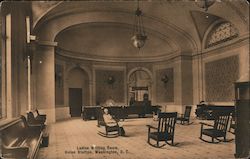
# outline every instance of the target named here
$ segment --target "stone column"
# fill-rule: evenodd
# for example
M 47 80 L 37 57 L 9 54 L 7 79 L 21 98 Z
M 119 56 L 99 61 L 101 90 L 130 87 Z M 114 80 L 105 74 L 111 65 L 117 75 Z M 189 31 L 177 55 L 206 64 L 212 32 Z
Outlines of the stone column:
M 35 52 L 34 63 L 35 69 L 33 70 L 36 77 L 36 82 L 35 86 L 36 94 L 35 93 L 36 106 L 33 107 L 36 108 L 42 113 L 48 114 L 47 115 L 47 123 L 51 123 L 55 122 L 55 49 L 56 43 L 52 42 L 39 42 L 39 44 L 36 54 Z

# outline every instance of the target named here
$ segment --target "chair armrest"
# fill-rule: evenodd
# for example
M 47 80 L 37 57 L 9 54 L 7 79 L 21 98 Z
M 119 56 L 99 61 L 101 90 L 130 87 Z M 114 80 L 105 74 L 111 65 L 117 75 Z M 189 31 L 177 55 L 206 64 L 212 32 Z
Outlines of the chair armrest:
M 149 129 L 152 128 L 152 129 L 156 129 L 157 131 L 157 128 L 150 125 L 146 125 Z
M 204 125 L 208 126 L 213 127 L 213 125 L 206 123 L 201 122 L 199 123 L 203 126 Z
M 121 120 L 117 118 L 113 118 L 117 124 L 119 121 Z

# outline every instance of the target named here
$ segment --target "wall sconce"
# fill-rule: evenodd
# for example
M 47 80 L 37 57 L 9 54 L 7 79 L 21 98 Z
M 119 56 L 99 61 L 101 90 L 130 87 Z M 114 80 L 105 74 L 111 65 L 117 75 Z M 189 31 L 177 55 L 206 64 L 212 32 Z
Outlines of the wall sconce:
M 107 80 L 107 83 L 110 84 L 114 84 L 115 80 L 116 79 L 112 76 L 109 76 Z
M 163 75 L 161 79 L 161 80 L 165 85 L 169 80 L 169 79 L 167 75 Z

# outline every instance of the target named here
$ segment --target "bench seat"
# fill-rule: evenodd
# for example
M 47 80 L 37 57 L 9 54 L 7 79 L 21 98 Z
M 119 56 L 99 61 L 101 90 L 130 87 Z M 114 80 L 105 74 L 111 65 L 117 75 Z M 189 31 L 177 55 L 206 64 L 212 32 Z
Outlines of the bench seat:
M 34 126 L 28 125 L 28 124 L 25 117 L 23 116 L 22 116 L 14 122 L 12 122 L 4 127 L 0 129 L 2 144 L 2 154 L 4 158 L 23 159 L 34 159 L 36 156 L 40 146 L 42 139 L 43 134 L 42 127 L 41 125 L 32 125 Z

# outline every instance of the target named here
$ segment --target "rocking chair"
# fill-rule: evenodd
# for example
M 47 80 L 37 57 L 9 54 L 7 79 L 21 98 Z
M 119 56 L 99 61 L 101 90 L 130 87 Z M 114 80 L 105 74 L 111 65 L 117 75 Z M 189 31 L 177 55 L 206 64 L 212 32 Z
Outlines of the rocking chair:
M 98 127 L 101 127 L 99 126 L 105 127 L 105 132 L 103 132 L 99 131 L 98 133 L 99 135 L 104 137 L 111 138 L 118 137 L 120 134 L 120 128 L 117 122 L 116 123 L 114 126 L 110 126 L 106 123 L 105 122 L 103 116 L 103 111 L 104 110 L 100 109 L 98 115 Z
M 185 113 L 184 114 L 180 114 L 180 115 L 181 116 L 177 117 L 177 121 L 181 121 L 180 122 L 183 126 L 185 121 L 188 125 L 193 123 L 190 123 L 190 115 L 192 107 L 193 106 L 186 106 L 185 109 Z
M 208 123 L 202 123 L 201 121 L 201 125 L 200 138 L 201 140 L 209 143 L 217 143 L 222 142 L 220 141 L 227 142 L 232 141 L 232 139 L 230 140 L 226 140 L 226 135 L 229 121 L 231 113 L 230 111 L 221 112 L 221 111 L 219 112 L 215 112 L 215 116 L 214 125 L 206 124 Z M 202 135 L 204 135 L 208 136 L 212 138 L 212 141 L 203 140 Z M 204 125 L 211 127 L 213 128 L 211 128 L 203 129 Z M 217 139 L 221 137 L 225 138 L 223 140 L 219 139 Z M 218 140 L 215 142 L 214 139 Z
M 158 128 L 154 127 L 150 125 L 146 125 L 148 126 L 148 141 L 149 145 L 153 146 L 154 147 L 159 148 L 164 146 L 167 144 L 164 144 L 160 146 L 159 143 L 160 141 L 164 141 L 168 144 L 172 146 L 174 146 L 177 144 L 174 144 L 174 133 L 176 120 L 177 116 L 177 112 L 172 113 L 168 113 L 164 112 L 165 113 L 159 113 L 158 118 Z M 156 145 L 154 145 L 150 143 L 150 139 L 152 139 L 156 141 Z M 151 129 L 157 130 L 151 133 Z M 171 144 L 167 141 L 171 140 Z

